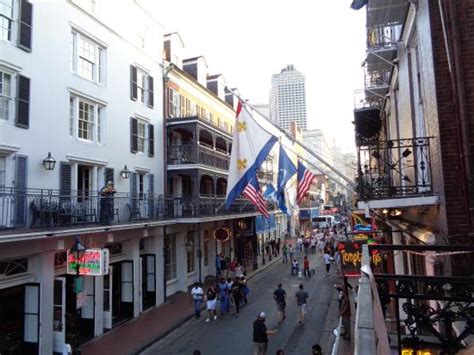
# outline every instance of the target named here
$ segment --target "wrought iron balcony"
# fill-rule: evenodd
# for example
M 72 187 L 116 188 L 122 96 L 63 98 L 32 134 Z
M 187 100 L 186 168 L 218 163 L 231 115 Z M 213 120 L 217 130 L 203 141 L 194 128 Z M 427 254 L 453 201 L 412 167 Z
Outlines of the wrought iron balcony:
M 226 210 L 223 206 L 225 198 L 214 196 L 190 196 L 176 197 L 160 195 L 140 194 L 132 195 L 124 193 L 117 193 L 112 197 L 106 197 L 96 193 L 78 191 L 65 195 L 56 190 L 31 189 L 19 190 L 12 188 L 1 188 L 0 193 L 0 232 L 10 233 L 14 230 L 24 231 L 25 229 L 38 230 L 47 230 L 66 229 L 70 227 L 77 228 L 83 226 L 126 224 L 150 221 L 161 221 L 172 220 L 187 217 L 217 217 L 226 215 L 250 213 L 256 212 L 254 206 L 248 201 L 244 199 L 237 199 L 230 209 Z M 274 210 L 276 206 L 268 205 L 269 210 Z
M 168 147 L 168 165 L 177 165 L 200 164 L 216 168 L 227 171 L 229 168 L 229 162 L 230 158 L 227 153 L 221 151 L 198 143 L 187 143 L 179 145 L 173 145 Z
M 358 169 L 359 173 L 358 180 L 358 187 L 359 199 L 366 201 L 370 200 L 433 195 L 433 190 L 431 169 L 430 142 L 431 137 L 414 138 L 384 141 L 374 141 L 358 147 L 359 163 Z

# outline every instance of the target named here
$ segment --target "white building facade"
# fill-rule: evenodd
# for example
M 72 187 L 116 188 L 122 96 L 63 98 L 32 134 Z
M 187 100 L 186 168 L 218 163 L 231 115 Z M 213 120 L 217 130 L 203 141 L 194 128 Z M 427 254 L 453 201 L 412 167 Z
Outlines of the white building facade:
M 270 95 L 270 115 L 273 122 L 283 129 L 289 131 L 290 127 L 290 122 L 294 121 L 303 130 L 307 130 L 306 96 L 305 78 L 302 73 L 295 69 L 294 65 L 289 65 L 282 69 L 280 73 L 272 75 L 272 81 Z

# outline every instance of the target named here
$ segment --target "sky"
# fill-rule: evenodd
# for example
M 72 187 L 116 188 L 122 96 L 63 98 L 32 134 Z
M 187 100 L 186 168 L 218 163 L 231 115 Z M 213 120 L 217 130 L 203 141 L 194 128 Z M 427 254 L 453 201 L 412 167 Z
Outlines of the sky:
M 288 64 L 292 64 L 306 76 L 308 129 L 321 128 L 331 144 L 334 138 L 344 152 L 355 152 L 353 121 L 354 91 L 363 87 L 363 74 L 361 66 L 365 52 L 365 9 L 355 11 L 350 8 L 351 0 L 294 0 L 290 1 L 276 0 L 241 0 L 237 2 L 218 0 L 174 0 L 168 1 L 142 0 L 145 6 L 152 11 L 155 18 L 166 28 L 166 32 L 179 32 L 185 44 L 185 58 L 202 55 L 207 59 L 209 74 L 223 74 L 228 86 L 237 88 L 244 99 L 254 103 L 268 103 L 272 74 L 278 73 Z

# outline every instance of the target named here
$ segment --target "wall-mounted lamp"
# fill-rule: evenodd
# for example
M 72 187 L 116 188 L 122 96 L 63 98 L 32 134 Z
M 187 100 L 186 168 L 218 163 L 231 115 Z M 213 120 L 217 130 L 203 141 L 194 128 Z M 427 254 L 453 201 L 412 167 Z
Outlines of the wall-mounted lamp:
M 121 170 L 120 174 L 123 179 L 128 179 L 130 177 L 131 171 L 127 168 L 127 164 L 126 166 L 125 164 L 124 169 Z
M 43 160 L 43 165 L 45 169 L 45 170 L 49 171 L 54 170 L 56 162 L 56 160 L 52 157 L 50 152 L 48 152 L 48 156 Z

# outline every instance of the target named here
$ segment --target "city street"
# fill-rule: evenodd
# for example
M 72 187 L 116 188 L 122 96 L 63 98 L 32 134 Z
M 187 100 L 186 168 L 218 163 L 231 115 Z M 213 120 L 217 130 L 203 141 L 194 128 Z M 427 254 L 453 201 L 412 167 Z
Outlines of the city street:
M 264 311 L 267 315 L 266 323 L 268 329 L 278 329 L 278 334 L 269 337 L 268 354 L 273 354 L 279 349 L 284 349 L 286 354 L 310 354 L 312 344 L 320 343 L 327 354 L 331 350 L 333 339 L 332 330 L 338 322 L 337 305 L 337 297 L 332 284 L 338 281 L 333 268 L 331 276 L 326 276 L 323 267 L 321 256 L 317 255 L 309 255 L 311 267 L 315 266 L 316 272 L 309 280 L 303 280 L 304 286 L 310 297 L 308 304 L 306 324 L 302 326 L 297 323 L 297 309 L 294 295 L 298 287 L 299 281 L 296 276 L 290 276 L 290 264 L 277 263 L 255 277 L 249 281 L 249 304 L 242 309 L 238 318 L 230 314 L 213 321 L 205 323 L 206 313 L 203 313 L 200 320 L 192 319 L 179 328 L 144 351 L 144 354 L 191 354 L 193 350 L 198 349 L 204 354 L 252 354 L 252 324 L 259 312 Z M 276 306 L 272 296 L 278 282 L 282 282 L 287 294 L 287 319 L 280 325 L 278 324 Z M 302 256 L 298 255 L 298 260 L 302 266 Z

